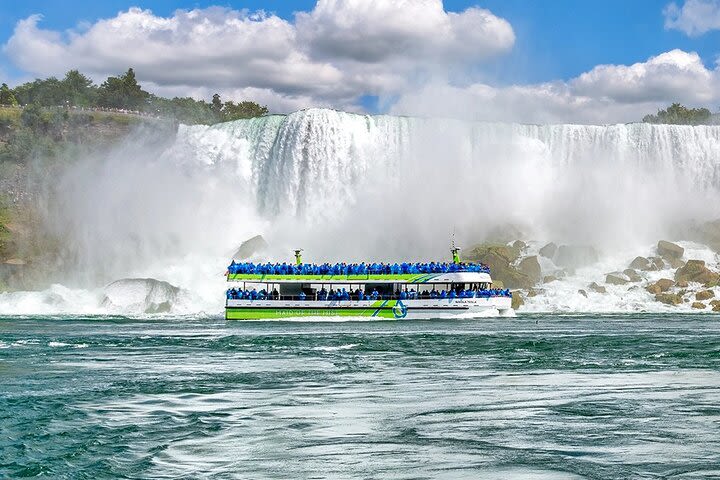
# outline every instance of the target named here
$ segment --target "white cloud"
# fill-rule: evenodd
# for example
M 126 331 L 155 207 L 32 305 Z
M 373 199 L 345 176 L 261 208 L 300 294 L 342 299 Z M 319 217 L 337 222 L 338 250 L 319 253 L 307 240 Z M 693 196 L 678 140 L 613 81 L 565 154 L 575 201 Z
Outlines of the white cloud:
M 366 94 L 398 95 L 412 78 L 440 65 L 474 63 L 510 48 L 514 41 L 512 26 L 485 10 L 472 8 L 460 13 L 444 12 L 441 0 L 320 0 L 312 12 L 298 13 L 294 23 L 270 14 L 217 7 L 177 11 L 168 17 L 157 16 L 149 10 L 134 8 L 77 30 L 63 32 L 41 29 L 39 14 L 18 22 L 12 36 L 3 48 L 15 65 L 29 73 L 41 76 L 60 75 L 75 67 L 97 79 L 119 73 L 132 66 L 141 81 L 161 89 L 190 92 L 219 91 L 234 95 L 254 93 L 266 97 L 271 105 L 291 107 L 326 105 L 344 106 L 353 104 L 359 96 Z
M 310 45 L 314 56 L 352 60 L 365 63 L 377 63 L 392 59 L 399 59 L 441 64 L 478 60 L 507 51 L 513 46 L 515 38 L 511 25 L 505 20 L 497 17 L 487 10 L 470 8 L 461 13 L 445 12 L 441 0 L 398 0 L 391 2 L 380 0 L 319 0 L 313 12 L 297 14 L 297 25 L 300 36 Z
M 680 7 L 674 2 L 667 5 L 663 11 L 665 18 L 665 28 L 679 30 L 690 36 L 698 36 L 712 30 L 720 30 L 720 0 L 686 0 L 684 4 Z
M 465 87 L 451 86 L 443 83 L 426 85 L 401 97 L 392 109 L 393 113 L 408 115 L 445 116 L 475 120 L 491 120 L 527 123 L 610 123 L 639 121 L 644 116 L 677 101 L 693 106 L 715 107 L 720 100 L 720 66 L 713 71 L 705 67 L 697 54 L 674 50 L 633 65 L 601 65 L 566 82 L 554 82 L 531 85 L 520 85 L 498 87 L 477 83 Z
M 599 97 L 606 97 L 612 100 L 625 103 L 657 101 L 672 99 L 683 102 L 696 103 L 705 103 L 717 98 L 718 74 L 707 69 L 697 53 L 676 49 L 650 58 L 646 61 L 628 66 L 622 65 L 599 65 L 570 82 L 574 91 L 578 94 Z

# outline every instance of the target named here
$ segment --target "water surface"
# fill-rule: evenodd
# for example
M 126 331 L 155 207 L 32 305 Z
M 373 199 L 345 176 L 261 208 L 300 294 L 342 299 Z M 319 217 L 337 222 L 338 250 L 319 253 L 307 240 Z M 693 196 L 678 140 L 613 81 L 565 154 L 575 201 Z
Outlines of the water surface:
M 532 315 L 507 320 L 315 323 L 311 322 L 243 323 L 212 319 L 165 319 L 0 317 L 0 478 L 36 476 L 51 478 L 631 478 L 720 478 L 720 315 L 682 315 L 562 316 Z

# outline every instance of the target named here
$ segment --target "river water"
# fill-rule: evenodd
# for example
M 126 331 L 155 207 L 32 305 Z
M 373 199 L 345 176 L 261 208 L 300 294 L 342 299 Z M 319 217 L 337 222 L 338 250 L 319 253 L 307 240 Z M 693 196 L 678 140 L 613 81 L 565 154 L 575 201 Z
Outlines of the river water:
M 467 321 L 247 323 L 225 321 L 219 318 L 137 319 L 106 317 L 0 317 L 0 479 L 36 476 L 52 478 L 385 478 L 389 479 L 458 478 L 720 478 L 720 319 L 718 315 L 649 315 L 593 316 L 523 315 L 516 318 Z

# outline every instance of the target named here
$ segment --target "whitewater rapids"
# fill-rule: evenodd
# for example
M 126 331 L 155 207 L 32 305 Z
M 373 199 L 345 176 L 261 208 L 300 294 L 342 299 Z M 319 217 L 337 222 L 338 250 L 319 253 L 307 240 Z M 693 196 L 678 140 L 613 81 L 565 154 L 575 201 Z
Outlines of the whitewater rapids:
M 636 255 L 649 255 L 658 239 L 671 237 L 681 222 L 714 219 L 720 199 L 720 126 L 680 126 L 637 124 L 600 126 L 473 123 L 444 119 L 357 115 L 325 109 L 310 109 L 285 116 L 276 115 L 209 126 L 180 126 L 173 140 L 150 148 L 134 139 L 104 155 L 80 160 L 60 178 L 47 214 L 50 229 L 66 240 L 67 250 L 61 261 L 70 274 L 47 291 L 0 294 L 0 314 L 107 313 L 102 305 L 103 287 L 121 278 L 153 278 L 166 281 L 187 293 L 173 307 L 172 314 L 221 313 L 224 302 L 223 272 L 230 255 L 244 239 L 262 233 L 272 247 L 262 259 L 290 261 L 292 248 L 304 247 L 306 261 L 444 259 L 453 233 L 461 246 L 471 246 L 505 225 L 517 226 L 525 240 L 595 246 L 602 252 L 600 261 L 551 287 L 555 293 L 529 304 L 528 309 L 572 311 L 625 311 L 666 309 L 642 291 L 630 296 L 616 291 L 577 303 L 565 297 L 587 281 L 603 281 L 605 273 L 622 268 Z M 718 257 L 702 245 L 694 245 L 697 254 L 717 264 Z

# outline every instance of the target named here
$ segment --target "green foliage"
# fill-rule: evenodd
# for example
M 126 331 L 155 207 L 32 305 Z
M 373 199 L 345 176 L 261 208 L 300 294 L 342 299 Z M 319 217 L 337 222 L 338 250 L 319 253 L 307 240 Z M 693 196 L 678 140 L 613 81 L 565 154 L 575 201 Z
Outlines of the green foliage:
M 213 124 L 219 122 L 258 117 L 268 113 L 268 108 L 251 101 L 243 101 L 236 103 L 232 101 L 222 102 L 220 95 L 216 93 L 209 102 L 188 97 L 167 99 L 153 95 L 144 90 L 137 80 L 134 70 L 130 68 L 121 76 L 109 76 L 100 87 L 93 84 L 92 80 L 77 70 L 69 70 L 61 81 L 54 77 L 44 79 L 37 79 L 10 89 L 4 84 L 0 91 L 0 105 L 35 105 L 41 107 L 98 107 L 141 111 L 154 115 L 174 119 L 178 122 L 189 124 Z M 36 130 L 41 124 L 34 111 L 34 118 L 26 118 L 25 123 L 31 123 Z
M 201 100 L 199 101 L 189 97 L 168 99 L 152 96 L 149 102 L 148 111 L 162 117 L 175 119 L 178 122 L 186 124 L 212 124 L 218 122 L 218 116 L 213 109 L 212 106 Z
M 98 105 L 104 107 L 137 110 L 141 110 L 145 105 L 150 96 L 148 92 L 144 91 L 138 83 L 133 69 L 130 67 L 126 73 L 118 77 L 108 77 L 99 88 L 98 95 Z
M 231 101 L 229 101 L 224 103 L 222 110 L 223 121 L 228 121 L 240 119 L 245 119 L 257 117 L 265 115 L 268 113 L 268 108 L 251 101 L 243 101 L 236 104 Z
M 39 131 L 44 129 L 47 124 L 47 120 L 43 117 L 44 110 L 39 104 L 33 103 L 24 108 L 21 114 L 20 119 L 22 126 L 28 128 L 33 131 Z
M 643 119 L 643 123 L 664 124 L 697 125 L 707 124 L 711 116 L 711 112 L 706 108 L 688 108 L 678 103 L 674 103 L 665 110 L 659 110 L 656 115 L 646 115 Z
M 18 103 L 13 92 L 6 83 L 2 83 L 0 87 L 0 105 L 5 106 L 17 106 Z

